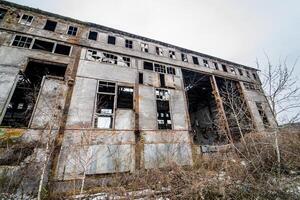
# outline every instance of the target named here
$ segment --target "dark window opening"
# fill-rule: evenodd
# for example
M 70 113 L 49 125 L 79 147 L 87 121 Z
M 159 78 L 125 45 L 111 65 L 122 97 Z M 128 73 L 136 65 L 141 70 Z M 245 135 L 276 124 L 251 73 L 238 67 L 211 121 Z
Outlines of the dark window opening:
M 246 71 L 246 74 L 248 78 L 250 78 L 250 74 L 249 71 Z
M 255 73 L 252 73 L 253 78 L 256 80 L 257 80 L 257 77 Z
M 188 59 L 187 54 L 182 53 L 181 55 L 182 61 L 187 62 L 188 62 Z
M 6 9 L 0 8 L 0 20 L 4 19 L 5 14 L 6 16 L 7 10 Z
M 163 65 L 155 63 L 154 66 L 154 71 L 157 72 L 162 73 L 166 73 L 166 67 Z
M 157 112 L 157 117 L 158 129 L 172 129 L 172 124 L 170 112 L 169 101 L 169 93 L 167 90 L 157 89 L 156 90 L 156 94 L 157 100 L 156 98 Z
M 31 25 L 31 24 L 33 20 L 33 16 L 28 15 L 24 14 L 23 14 L 22 18 L 20 20 L 20 24 L 27 25 Z
M 262 105 L 262 103 L 256 102 L 256 105 L 260 116 L 265 127 L 266 128 L 268 128 L 270 125 L 267 117 Z
M 118 91 L 117 108 L 133 109 L 133 89 L 132 87 L 118 86 Z
M 53 50 L 54 44 L 55 43 L 46 41 L 35 39 L 34 43 L 32 47 L 32 49 L 44 50 L 45 51 L 52 52 Z
M 199 62 L 197 57 L 193 56 L 192 59 L 193 59 L 193 63 L 197 65 L 199 65 Z
M 160 86 L 163 88 L 167 87 L 166 86 L 165 79 L 165 75 L 163 74 L 159 74 L 160 80 Z
M 139 84 L 143 84 L 143 73 L 140 72 L 139 75 Z
M 33 39 L 30 37 L 23 36 L 17 35 L 16 35 L 12 44 L 12 46 L 16 46 L 26 48 L 30 48 L 30 46 L 32 42 Z
M 162 56 L 163 56 L 163 49 L 160 47 L 156 47 L 156 54 Z
M 94 31 L 90 31 L 89 34 L 88 39 L 93 40 L 97 41 L 95 40 L 97 40 L 98 32 Z
M 78 29 L 78 28 L 73 26 L 69 26 L 69 28 L 67 34 L 69 35 L 76 36 Z
M 209 67 L 208 61 L 204 59 L 203 58 L 203 62 L 205 67 Z
M 114 83 L 99 81 L 98 90 L 98 92 L 107 93 L 113 93 L 114 95 L 115 91 L 115 83 Z
M 238 68 L 239 75 L 242 76 L 243 76 L 243 72 L 242 69 L 240 69 Z
M 57 23 L 57 22 L 49 20 L 47 20 L 46 25 L 45 23 L 44 29 L 50 31 L 55 31 L 55 30 Z
M 116 41 L 116 37 L 114 36 L 108 36 L 108 44 L 112 44 L 115 45 Z
M 6 110 L 3 120 L 1 124 L 2 126 L 17 127 L 28 127 L 32 114 L 35 104 L 37 100 L 41 85 L 42 80 L 45 75 L 49 75 L 53 76 L 64 77 L 66 69 L 66 65 L 61 65 L 45 63 L 41 62 L 31 61 L 28 64 L 24 73 L 22 72 L 19 73 L 19 78 L 15 89 L 9 104 Z
M 167 67 L 167 73 L 169 74 L 176 75 L 176 73 L 175 68 L 171 67 Z
M 214 62 L 214 66 L 216 70 L 219 70 L 219 67 L 217 62 Z
M 222 68 L 224 72 L 228 72 L 226 65 L 222 64 Z
M 153 63 L 145 61 L 144 62 L 144 69 L 148 70 L 152 70 L 153 72 Z
M 72 47 L 60 44 L 57 44 L 55 49 L 54 53 L 65 55 L 69 55 L 70 54 L 71 48 Z
M 133 47 L 133 41 L 131 40 L 126 39 L 125 42 L 125 47 L 128 48 L 132 49 Z

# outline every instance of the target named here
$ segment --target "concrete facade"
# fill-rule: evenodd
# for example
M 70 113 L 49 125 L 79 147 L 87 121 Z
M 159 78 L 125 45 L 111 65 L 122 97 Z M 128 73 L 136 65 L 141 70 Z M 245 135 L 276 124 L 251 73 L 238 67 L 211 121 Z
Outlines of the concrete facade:
M 261 86 L 256 69 L 161 42 L 95 24 L 83 22 L 54 14 L 6 2 L 1 2 L 0 6 L 3 16 L 0 20 L 0 121 L 4 127 L 3 122 L 8 119 L 7 113 L 19 80 L 23 72 L 27 76 L 31 76 L 28 70 L 35 69 L 40 66 L 48 70 L 43 77 L 29 122 L 25 127 L 24 137 L 30 141 L 30 133 L 34 133 L 33 139 L 50 127 L 55 132 L 53 141 L 55 145 L 51 162 L 51 172 L 53 179 L 58 181 L 76 179 L 83 175 L 92 175 L 107 174 L 119 172 L 131 172 L 141 168 L 165 167 L 175 163 L 181 165 L 193 165 L 193 143 L 191 117 L 189 113 L 189 101 L 186 94 L 187 90 L 185 83 L 186 78 L 181 69 L 189 70 L 210 77 L 207 82 L 212 85 L 211 77 L 217 77 L 223 80 L 231 80 L 238 84 L 255 128 L 252 130 L 263 131 L 267 128 L 261 116 L 267 117 L 269 128 L 276 127 L 276 122 L 264 95 L 260 90 Z M 53 31 L 45 30 L 48 19 L 56 23 Z M 132 95 L 126 102 L 122 102 L 121 94 Z M 91 31 L 97 32 L 96 40 L 91 39 Z M 156 47 L 162 48 L 162 55 L 157 55 Z M 145 62 L 152 63 L 152 70 L 147 69 Z M 143 51 L 143 44 L 148 44 L 147 52 Z M 259 111 L 256 103 L 263 106 L 263 111 Z M 65 71 L 63 75 L 56 75 L 60 73 L 63 66 Z M 158 109 L 163 105 L 163 110 L 159 114 Z M 51 66 L 59 70 L 51 72 Z M 249 84 L 256 88 L 249 88 Z M 160 114 L 163 118 L 157 119 Z M 101 99 L 111 99 L 105 101 Z

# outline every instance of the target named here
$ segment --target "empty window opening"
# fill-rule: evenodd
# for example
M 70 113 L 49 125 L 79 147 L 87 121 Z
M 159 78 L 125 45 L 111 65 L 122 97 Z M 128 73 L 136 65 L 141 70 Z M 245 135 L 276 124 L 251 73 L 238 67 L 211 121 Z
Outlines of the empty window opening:
M 176 59 L 176 56 L 175 51 L 169 50 L 169 57 L 173 59 Z
M 68 56 L 70 55 L 71 47 L 66 45 L 58 44 L 57 44 L 55 48 L 54 54 L 55 53 L 63 55 L 68 55 Z
M 250 74 L 249 71 L 246 71 L 246 75 L 249 79 L 250 78 Z
M 251 116 L 248 107 L 247 103 L 243 96 L 241 91 L 240 84 L 236 81 L 223 79 L 223 78 L 216 77 L 216 81 L 219 89 L 219 93 L 222 99 L 224 109 L 230 131 L 231 137 L 234 141 L 239 141 L 241 138 L 241 134 L 246 134 L 252 131 L 253 129 Z
M 95 61 L 105 63 L 114 64 L 119 66 L 130 67 L 131 65 L 131 59 L 130 57 L 126 57 L 118 55 L 116 55 L 108 53 L 98 51 L 94 50 L 88 50 L 86 55 L 86 59 L 93 61 Z
M 199 65 L 199 62 L 197 57 L 193 56 L 192 55 L 193 62 L 195 65 Z
M 203 63 L 205 67 L 209 67 L 208 61 L 204 59 L 203 58 Z
M 261 91 L 260 87 L 258 85 L 251 83 L 243 82 L 244 86 L 246 90 L 259 91 Z
M 143 84 L 143 73 L 139 72 L 139 84 Z
M 88 37 L 88 39 L 93 40 L 95 40 L 96 41 L 98 36 L 98 32 L 94 31 L 90 31 Z
M 176 72 L 174 67 L 167 67 L 167 73 L 169 74 L 176 75 Z
M 144 69 L 148 70 L 152 70 L 153 72 L 153 63 L 145 61 L 144 62 L 144 66 L 143 64 Z
M 223 64 L 221 65 L 224 72 L 228 72 L 227 67 L 227 66 Z
M 129 57 L 122 57 L 123 61 L 126 65 L 128 67 L 132 66 L 131 65 L 131 61 Z
M 148 54 L 149 50 L 149 45 L 144 43 L 141 43 L 141 51 L 143 52 L 147 52 Z
M 46 30 L 51 31 L 55 31 L 57 24 L 57 22 L 55 21 L 47 20 L 45 25 L 44 28 Z
M 24 25 L 28 25 L 28 26 L 32 24 L 33 18 L 34 17 L 29 15 L 23 14 L 19 22 L 19 23 Z
M 239 75 L 242 76 L 243 76 L 243 72 L 242 69 L 238 68 Z
M 41 85 L 42 80 L 44 76 L 49 75 L 53 76 L 64 77 L 66 69 L 66 65 L 60 65 L 53 63 L 47 63 L 36 61 L 30 61 L 27 66 L 25 72 L 19 72 L 19 78 L 17 83 L 13 94 L 8 105 L 1 126 L 18 127 L 28 127 L 32 114 L 35 104 L 37 100 Z
M 167 90 L 160 89 L 156 89 L 156 95 L 157 113 L 157 119 L 158 129 L 172 129 L 172 124 L 170 112 L 169 101 L 169 91 Z
M 131 40 L 126 39 L 125 42 L 125 47 L 128 48 L 132 49 L 133 47 L 133 41 Z
M 188 62 L 188 59 L 187 54 L 181 53 L 181 58 L 183 62 Z
M 94 127 L 96 128 L 107 129 L 111 129 L 113 124 L 114 105 L 115 97 L 115 83 L 114 83 L 99 81 L 98 84 L 98 90 L 96 96 L 96 104 L 95 108 Z
M 133 89 L 132 87 L 118 86 L 118 95 L 117 104 L 117 108 L 132 109 L 133 109 Z
M 216 70 L 219 70 L 219 67 L 217 62 L 214 62 L 214 66 Z
M 154 66 L 154 68 L 155 72 L 164 73 L 166 73 L 166 67 L 163 65 L 155 63 Z
M 165 88 L 166 86 L 165 79 L 165 75 L 163 74 L 159 74 L 160 82 L 160 87 Z
M 30 48 L 31 44 L 33 39 L 31 37 L 21 36 L 20 35 L 16 35 L 12 44 L 12 46 L 14 46 L 26 48 Z
M 218 123 L 219 115 L 217 106 L 213 90 L 211 85 L 210 76 L 206 75 L 196 72 L 189 70 L 182 69 L 183 78 L 184 82 L 184 88 L 186 95 L 187 99 L 188 109 L 192 132 L 194 141 L 196 144 L 207 145 L 212 145 L 221 143 L 225 143 L 225 137 L 218 128 Z
M 5 14 L 6 16 L 7 10 L 6 9 L 0 8 L 0 20 L 4 19 Z
M 156 54 L 160 56 L 163 56 L 163 49 L 160 47 L 156 47 Z
M 255 73 L 252 73 L 253 78 L 256 80 L 257 80 L 257 77 Z
M 230 71 L 230 73 L 235 74 L 236 76 L 236 72 L 234 67 L 229 67 Z
M 266 128 L 270 127 L 269 121 L 263 108 L 263 107 L 262 103 L 258 102 L 256 102 L 256 106 L 257 108 L 262 121 L 265 127 Z
M 69 26 L 69 28 L 67 34 L 69 35 L 76 36 L 78 29 L 77 27 L 73 26 Z
M 52 52 L 54 47 L 54 43 L 52 42 L 50 42 L 42 40 L 35 39 L 34 43 L 32 47 L 32 49 L 36 49 L 45 51 Z
M 108 36 L 108 42 L 107 40 L 108 44 L 111 44 L 115 45 L 116 43 L 116 37 L 114 36 Z

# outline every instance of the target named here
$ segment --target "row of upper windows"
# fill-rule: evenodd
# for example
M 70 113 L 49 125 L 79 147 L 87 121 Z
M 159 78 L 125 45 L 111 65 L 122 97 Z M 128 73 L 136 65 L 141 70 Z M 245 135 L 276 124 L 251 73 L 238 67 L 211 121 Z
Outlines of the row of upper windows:
M 222 69 L 223 72 L 227 72 L 232 74 L 237 75 L 236 68 L 232 66 L 229 66 L 215 62 L 209 63 L 207 59 L 202 59 L 204 67 L 213 68 L 216 70 L 218 70 Z M 19 21 L 20 24 L 26 25 L 30 26 L 34 20 L 34 16 L 23 14 Z M 256 73 L 257 72 L 252 72 L 252 76 L 251 76 L 249 71 L 245 69 L 245 74 L 241 68 L 237 68 L 238 74 L 241 76 L 245 76 L 249 78 L 253 78 L 254 80 L 258 80 Z M 47 20 L 45 24 L 44 29 L 50 31 L 55 31 L 57 25 L 57 21 Z M 74 26 L 69 26 L 67 32 L 67 34 L 72 36 L 76 36 L 78 31 L 78 27 Z M 98 39 L 98 32 L 91 29 L 88 35 L 88 39 L 97 41 Z M 109 35 L 108 35 L 107 39 L 107 43 L 115 46 L 117 38 L 115 36 Z M 145 43 L 140 43 L 140 50 L 143 52 L 149 53 L 149 44 Z M 126 48 L 133 49 L 133 40 L 125 39 L 124 47 Z M 160 56 L 164 56 L 164 51 L 162 47 L 155 46 L 155 53 Z M 195 65 L 200 65 L 199 61 L 199 57 L 193 55 L 192 57 L 191 55 L 192 63 Z M 173 59 L 177 59 L 176 54 L 174 50 L 169 50 L 168 53 L 169 58 Z M 185 53 L 181 53 L 181 61 L 185 62 L 189 62 L 188 56 L 189 55 Z M 0 12 L 0 19 L 4 17 L 6 10 L 1 9 Z

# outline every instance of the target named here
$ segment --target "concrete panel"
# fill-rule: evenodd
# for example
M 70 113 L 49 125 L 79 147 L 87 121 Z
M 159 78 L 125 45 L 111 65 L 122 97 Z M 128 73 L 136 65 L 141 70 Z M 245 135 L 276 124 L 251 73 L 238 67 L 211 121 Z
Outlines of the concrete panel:
M 172 118 L 173 128 L 176 130 L 187 130 L 188 128 L 188 118 L 187 120 L 188 115 L 186 110 L 186 106 L 184 94 L 184 91 L 178 90 L 170 90 L 171 98 L 170 105 Z
M 94 104 L 96 92 L 97 82 L 97 80 L 77 77 L 75 81 L 75 84 L 68 115 L 67 123 L 67 127 L 71 127 L 82 128 L 91 127 L 94 109 Z
M 115 129 L 118 130 L 133 130 L 135 127 L 135 115 L 133 111 L 134 110 L 128 109 L 118 109 L 116 110 L 115 123 Z
M 183 165 L 191 165 L 192 163 L 192 158 L 191 147 L 189 143 L 179 143 L 175 144 L 169 143 L 164 144 L 163 143 L 159 144 L 145 144 L 144 147 L 144 165 L 146 169 L 153 168 L 171 166 L 172 164 Z
M 155 98 L 154 91 L 153 87 L 145 86 L 143 85 L 139 85 L 139 97 L 138 95 L 139 101 L 139 128 L 142 130 L 153 130 L 157 128 L 157 115 Z
M 144 70 L 143 73 L 144 85 L 156 87 L 160 87 L 159 77 L 158 73 L 152 72 L 153 71 L 148 71 Z
M 32 119 L 30 126 L 32 128 L 45 128 L 47 125 L 49 121 L 53 126 L 53 128 L 58 128 L 60 119 L 61 117 L 65 99 L 65 93 L 68 87 L 64 85 L 64 81 L 57 79 L 46 77 L 44 77 L 43 81 L 36 104 Z
M 16 84 L 18 71 L 19 71 L 18 67 L 14 66 L 10 66 L 0 65 L 0 123 L 5 113 L 5 108 L 13 91 L 12 91 L 14 87 L 14 84 Z
M 142 135 L 145 143 L 188 143 L 190 142 L 189 135 L 188 131 L 177 131 L 167 130 L 169 131 L 163 130 L 165 131 L 142 131 Z
M 91 61 L 81 60 L 79 66 L 77 74 L 78 76 L 91 77 L 91 78 L 107 80 L 113 81 L 130 83 L 134 84 L 137 76 L 137 74 L 136 70 L 128 67 L 123 67 L 116 65 Z

